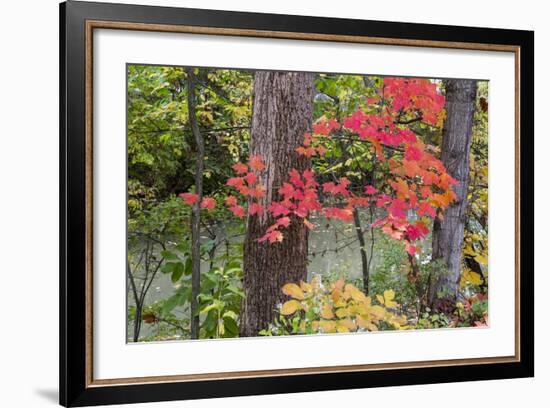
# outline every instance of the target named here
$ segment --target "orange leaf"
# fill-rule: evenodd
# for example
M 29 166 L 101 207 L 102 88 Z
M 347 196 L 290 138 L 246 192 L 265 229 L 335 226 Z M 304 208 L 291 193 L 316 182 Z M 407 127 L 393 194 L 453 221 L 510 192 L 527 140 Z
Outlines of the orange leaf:
M 289 300 L 282 305 L 281 313 L 284 315 L 289 315 L 294 313 L 298 310 L 301 309 L 301 303 L 296 300 Z
M 263 162 L 262 156 L 260 155 L 255 155 L 250 157 L 249 162 L 251 169 L 258 171 L 265 169 L 265 165 Z
M 304 294 L 301 288 L 297 285 L 293 283 L 288 283 L 283 286 L 282 290 L 284 294 L 298 300 L 303 300 L 304 298 Z

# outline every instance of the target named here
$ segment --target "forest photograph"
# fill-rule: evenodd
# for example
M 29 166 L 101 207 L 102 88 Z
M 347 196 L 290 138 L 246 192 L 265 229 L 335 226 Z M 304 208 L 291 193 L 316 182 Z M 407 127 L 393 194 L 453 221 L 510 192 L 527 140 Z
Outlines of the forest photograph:
M 488 123 L 489 81 L 480 79 L 420 78 L 393 76 L 127 64 L 127 199 L 126 342 L 136 342 L 377 332 L 437 329 L 482 329 L 489 326 L 488 217 Z

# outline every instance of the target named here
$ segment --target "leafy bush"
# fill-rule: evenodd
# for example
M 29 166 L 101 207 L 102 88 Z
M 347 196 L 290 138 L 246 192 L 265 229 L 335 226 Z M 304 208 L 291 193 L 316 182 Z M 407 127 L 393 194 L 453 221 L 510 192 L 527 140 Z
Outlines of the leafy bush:
M 201 325 L 201 338 L 210 338 L 237 337 L 239 334 L 239 316 L 244 293 L 241 287 L 242 273 L 241 263 L 237 261 L 233 261 L 224 266 L 214 268 L 207 272 L 202 274 L 204 277 L 201 287 L 201 293 L 198 297 L 200 303 Z
M 456 309 L 454 313 L 455 317 L 454 326 L 461 327 L 472 327 L 470 326 L 480 327 L 488 325 L 488 299 L 486 294 L 477 294 L 456 304 Z
M 323 286 L 318 278 L 314 278 L 310 283 L 300 282 L 300 284 L 288 283 L 282 287 L 283 293 L 291 298 L 280 306 L 276 320 L 269 329 L 263 330 L 260 334 L 269 335 L 362 332 L 382 330 L 403 330 L 408 328 L 407 317 L 399 313 L 399 306 L 394 300 L 395 294 L 393 290 L 386 290 L 383 295 L 378 295 L 374 298 L 367 296 L 355 286 L 341 279 Z

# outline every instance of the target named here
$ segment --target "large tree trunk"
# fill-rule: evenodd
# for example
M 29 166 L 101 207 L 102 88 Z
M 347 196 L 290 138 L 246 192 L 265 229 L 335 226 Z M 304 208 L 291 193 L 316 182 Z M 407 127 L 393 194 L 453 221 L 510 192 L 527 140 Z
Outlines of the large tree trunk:
M 310 166 L 308 158 L 296 154 L 295 149 L 303 143 L 304 133 L 311 130 L 314 90 L 314 74 L 302 73 L 256 72 L 254 82 L 254 99 L 250 149 L 250 155 L 261 155 L 266 166 L 258 181 L 266 187 L 266 193 L 263 204 L 267 206 L 271 201 L 280 199 L 277 191 L 284 181 L 288 181 L 288 173 L 292 168 L 301 172 Z M 260 216 L 250 216 L 247 221 L 244 256 L 244 288 L 246 297 L 243 303 L 240 330 L 240 336 L 256 336 L 260 330 L 267 328 L 274 318 L 277 304 L 283 300 L 281 289 L 285 283 L 305 280 L 307 272 L 308 232 L 301 219 L 293 217 L 291 225 L 283 230 L 284 238 L 282 242 L 270 244 L 266 241 L 261 243 L 256 240 L 265 234 L 268 227 L 274 223 L 273 217 L 267 212 Z
M 443 138 L 441 150 L 441 159 L 448 173 L 459 182 L 454 187 L 457 199 L 447 208 L 442 221 L 435 219 L 434 224 L 432 250 L 432 257 L 434 261 L 443 260 L 444 269 L 432 277 L 429 290 L 429 302 L 433 309 L 445 311 L 454 306 L 458 294 L 462 260 L 462 250 L 464 235 L 465 213 L 467 205 L 467 197 L 469 177 L 469 158 L 473 120 L 477 88 L 477 82 L 473 80 L 444 80 L 446 95 L 446 117 L 443 132 Z

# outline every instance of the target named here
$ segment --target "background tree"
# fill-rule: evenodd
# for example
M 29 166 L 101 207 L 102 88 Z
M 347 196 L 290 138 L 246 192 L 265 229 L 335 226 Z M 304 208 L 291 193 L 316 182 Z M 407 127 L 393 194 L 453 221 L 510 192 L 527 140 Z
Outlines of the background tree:
M 474 115 L 474 125 L 472 135 L 472 141 L 470 153 L 470 177 L 468 199 L 467 218 L 465 227 L 464 250 L 464 269 L 461 280 L 461 289 L 466 290 L 470 293 L 478 292 L 487 293 L 488 289 L 488 255 L 488 119 L 488 82 L 478 82 L 478 93 L 476 111 Z
M 200 241 L 200 209 L 202 204 L 203 192 L 203 183 L 204 163 L 205 147 L 204 140 L 199 129 L 196 115 L 195 86 L 196 81 L 194 68 L 187 68 L 187 85 L 188 87 L 187 100 L 189 116 L 189 121 L 196 144 L 196 161 L 195 176 L 196 202 L 193 203 L 191 221 L 191 242 L 192 264 L 192 279 L 191 302 L 191 338 L 196 340 L 199 336 L 199 305 L 197 296 L 200 294 L 200 264 L 201 260 Z
M 304 171 L 309 165 L 309 159 L 297 153 L 296 149 L 302 144 L 304 134 L 310 130 L 312 120 L 314 89 L 314 74 L 306 73 L 260 72 L 255 73 L 254 84 L 254 96 L 250 148 L 251 156 L 262 156 L 266 168 L 259 174 L 259 184 L 265 188 L 265 195 L 262 199 L 263 207 L 279 198 L 277 191 L 287 178 L 290 170 Z M 257 336 L 260 330 L 265 329 L 274 318 L 276 306 L 284 298 L 280 288 L 287 282 L 294 282 L 306 279 L 307 274 L 308 236 L 307 226 L 300 222 L 293 222 L 285 232 L 285 240 L 274 246 L 257 240 L 265 234 L 267 227 L 273 224 L 274 219 L 267 211 L 258 216 L 248 218 L 244 257 L 244 279 L 243 283 L 246 296 L 241 319 L 240 336 Z
M 443 260 L 444 269 L 432 277 L 429 292 L 429 301 L 431 306 L 436 309 L 452 309 L 457 299 L 462 268 L 462 253 L 466 216 L 468 188 L 470 173 L 470 148 L 477 90 L 477 80 L 456 80 L 444 80 L 446 95 L 446 101 L 445 105 L 446 113 L 441 150 L 441 160 L 449 174 L 459 182 L 454 187 L 456 198 L 445 211 L 443 220 L 436 218 L 434 222 L 432 244 L 432 257 L 434 261 Z

